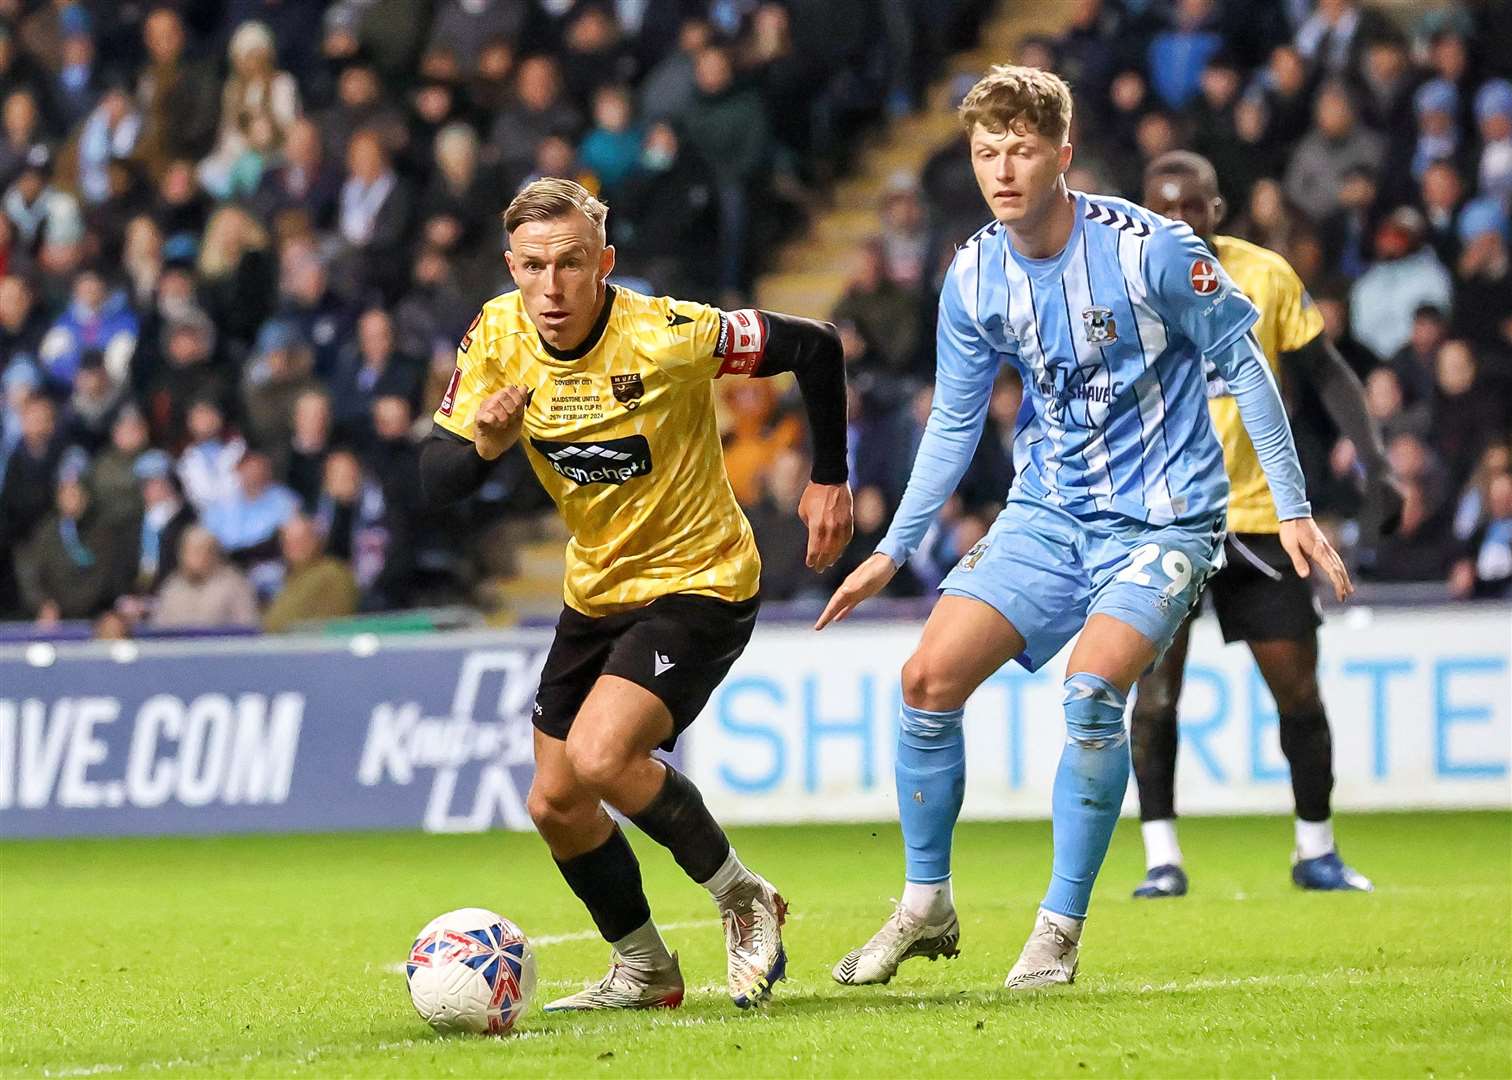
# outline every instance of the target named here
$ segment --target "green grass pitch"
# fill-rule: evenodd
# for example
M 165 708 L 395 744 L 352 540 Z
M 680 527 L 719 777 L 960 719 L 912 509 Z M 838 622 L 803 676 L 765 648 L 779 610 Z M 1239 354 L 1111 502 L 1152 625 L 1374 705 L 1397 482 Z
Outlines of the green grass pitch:
M 745 861 L 773 879 L 792 901 L 790 978 L 761 1012 L 738 1013 L 723 994 L 722 940 L 711 905 L 662 852 L 637 839 L 652 904 L 690 984 L 680 1011 L 548 1019 L 538 1003 L 603 973 L 607 952 L 533 835 L 361 835 L 0 844 L 0 1075 L 699 1077 L 822 1076 L 1512 1076 L 1512 814 L 1420 814 L 1347 816 L 1339 826 L 1345 855 L 1379 884 L 1375 895 L 1307 895 L 1291 887 L 1287 872 L 1290 823 L 1275 817 L 1190 820 L 1182 832 L 1195 892 L 1184 901 L 1134 902 L 1127 897 L 1142 868 L 1135 825 L 1122 822 L 1095 900 L 1075 986 L 1010 998 L 1000 983 L 1022 944 L 1049 869 L 1049 823 L 970 823 L 957 830 L 956 878 L 964 954 L 954 962 L 911 961 L 889 987 L 841 988 L 828 978 L 834 960 L 877 928 L 900 884 L 899 838 L 895 825 L 741 829 L 733 837 Z M 518 1035 L 502 1040 L 436 1037 L 413 1014 L 398 965 L 418 928 L 439 912 L 468 904 L 492 907 L 516 919 L 536 939 L 542 988 Z

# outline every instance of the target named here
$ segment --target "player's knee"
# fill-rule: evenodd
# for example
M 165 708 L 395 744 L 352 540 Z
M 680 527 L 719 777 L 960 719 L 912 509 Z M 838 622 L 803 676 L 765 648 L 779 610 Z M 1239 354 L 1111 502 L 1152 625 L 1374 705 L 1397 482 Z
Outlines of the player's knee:
M 1128 741 L 1123 717 L 1128 696 L 1106 679 L 1086 672 L 1076 672 L 1067 677 L 1064 684 L 1065 690 L 1064 707 L 1069 741 L 1083 749 L 1106 749 L 1122 746 Z
M 579 739 L 569 738 L 567 744 L 567 755 L 575 775 L 580 784 L 601 796 L 611 793 L 630 764 L 629 756 L 621 746 L 613 741 L 598 738 L 592 739 Z
M 542 783 L 533 783 L 526 800 L 526 809 L 537 829 L 545 834 L 571 829 L 575 825 L 580 824 L 585 817 L 591 818 L 597 807 L 597 800 L 586 797 L 580 793 L 549 787 Z
M 943 659 L 923 652 L 915 652 L 904 665 L 902 676 L 903 700 L 910 708 L 940 712 L 950 711 L 962 707 L 969 692 L 958 676 Z
M 1287 681 L 1284 685 L 1271 688 L 1278 712 L 1282 716 L 1320 716 L 1324 710 L 1316 674 L 1309 674 L 1301 678 Z

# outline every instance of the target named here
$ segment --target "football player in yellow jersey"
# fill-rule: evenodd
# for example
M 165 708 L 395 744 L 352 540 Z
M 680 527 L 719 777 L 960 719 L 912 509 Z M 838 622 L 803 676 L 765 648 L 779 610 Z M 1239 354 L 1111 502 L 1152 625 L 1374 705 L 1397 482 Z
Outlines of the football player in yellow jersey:
M 652 921 L 636 857 L 604 805 L 612 806 L 670 852 L 686 873 L 710 891 L 724 922 L 730 997 L 742 1008 L 759 1003 L 786 971 L 781 929 L 787 904 L 768 882 L 744 867 L 691 781 L 651 753 L 672 746 L 743 650 L 755 625 L 760 567 L 753 535 L 727 481 L 711 382 L 724 374 L 762 377 L 792 370 L 808 412 L 814 455 L 813 473 L 798 510 L 809 529 L 808 565 L 820 572 L 836 561 L 852 533 L 851 497 L 847 484 L 845 383 L 839 338 L 828 324 L 753 309 L 725 312 L 691 302 L 643 296 L 607 283 L 616 253 L 605 241 L 605 206 L 574 181 L 546 178 L 526 185 L 506 209 L 507 263 L 519 290 L 488 301 L 460 343 L 457 366 L 420 459 L 425 501 L 444 504 L 477 490 L 492 463 L 518 442 L 570 529 L 563 609 L 534 705 L 536 773 L 526 805 L 562 873 L 613 950 L 611 969 L 598 984 L 545 1006 L 550 1011 L 677 1006 L 684 996 L 683 976 Z
M 1317 684 L 1317 630 L 1322 618 L 1308 583 L 1297 575 L 1279 542 L 1277 515 L 1254 449 L 1222 380 L 1209 372 L 1209 405 L 1230 483 L 1226 564 L 1206 586 L 1226 642 L 1246 641 L 1277 706 L 1281 747 L 1290 767 L 1296 812 L 1292 881 L 1306 889 L 1370 891 L 1371 881 L 1341 862 L 1333 838 L 1330 804 L 1333 783 L 1331 734 Z M 1144 204 L 1158 213 L 1186 222 L 1217 254 L 1224 270 L 1260 310 L 1255 333 L 1279 382 L 1311 382 L 1338 428 L 1354 443 L 1371 514 L 1389 526 L 1401 506 L 1376 427 L 1367 412 L 1360 382 L 1323 334 L 1323 321 L 1294 270 L 1280 255 L 1240 239 L 1215 233 L 1224 209 L 1213 166 L 1200 155 L 1178 150 L 1152 161 L 1145 175 Z M 1188 885 L 1175 829 L 1174 778 L 1177 750 L 1177 709 L 1189 639 L 1189 623 L 1178 634 L 1159 665 L 1139 681 L 1132 722 L 1132 750 L 1149 871 L 1133 896 L 1147 898 L 1185 895 Z

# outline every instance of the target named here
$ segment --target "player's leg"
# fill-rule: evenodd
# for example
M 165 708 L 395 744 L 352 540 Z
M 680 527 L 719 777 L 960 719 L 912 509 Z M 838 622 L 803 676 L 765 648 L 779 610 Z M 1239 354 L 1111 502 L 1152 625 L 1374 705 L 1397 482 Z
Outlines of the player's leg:
M 1192 622 L 1184 623 L 1161 660 L 1137 682 L 1137 696 L 1131 714 L 1130 733 L 1133 767 L 1140 804 L 1141 830 L 1146 855 L 1147 875 L 1133 893 L 1136 898 L 1185 896 L 1188 886 L 1176 832 L 1175 776 L 1178 748 L 1177 708 L 1182 688 Z
M 915 957 L 953 957 L 958 953 L 959 928 L 950 883 L 951 840 L 964 795 L 965 765 L 962 723 L 965 702 L 977 687 L 1011 659 L 1025 651 L 1023 637 L 999 611 L 980 600 L 960 595 L 942 596 L 927 621 L 919 645 L 902 669 L 903 699 L 895 758 L 895 780 L 905 851 L 905 883 L 903 897 L 893 915 L 872 939 L 840 960 L 832 974 L 839 983 L 856 985 L 889 981 L 902 961 Z
M 1131 768 L 1124 718 L 1128 693 L 1139 676 L 1157 660 L 1186 620 L 1215 562 L 1220 559 L 1221 521 L 1194 528 L 1174 526 L 1159 528 L 1096 519 L 1085 523 L 1086 535 L 1079 551 L 1093 583 L 1089 617 L 1067 664 L 1064 704 L 1067 735 L 1052 794 L 1054 856 L 1051 881 L 1028 942 L 1004 985 L 1016 990 L 1072 982 L 1077 969 L 1079 945 L 1091 894 L 1118 819 Z
M 605 812 L 597 794 L 580 782 L 568 757 L 565 742 L 539 731 L 534 732 L 536 772 L 527 801 L 528 810 L 569 886 L 587 908 L 602 936 L 613 947 L 615 959 L 609 975 L 597 985 L 546 1005 L 546 1011 L 612 1008 L 674 1007 L 682 1001 L 683 983 L 675 956 L 670 955 L 653 922 L 636 858 L 622 831 Z
M 712 895 L 725 926 L 729 988 L 732 999 L 740 1008 L 757 1004 L 785 974 L 786 956 L 781 935 L 787 904 L 770 883 L 744 866 L 692 781 L 651 754 L 657 748 L 669 750 L 682 730 L 692 723 L 750 638 L 759 605 L 755 598 L 737 604 L 699 596 L 667 596 L 647 606 L 615 644 L 601 676 L 581 709 L 568 739 L 568 753 L 580 777 L 651 838 L 667 848 L 685 872 Z
M 1305 637 L 1289 640 L 1253 641 L 1249 643 L 1257 665 L 1276 702 L 1281 746 L 1290 768 L 1296 811 L 1293 881 L 1303 888 L 1323 890 L 1372 891 L 1372 882 L 1342 862 L 1336 849 L 1331 818 L 1331 794 L 1334 782 L 1331 732 L 1317 682 L 1317 633 L 1309 632 Z

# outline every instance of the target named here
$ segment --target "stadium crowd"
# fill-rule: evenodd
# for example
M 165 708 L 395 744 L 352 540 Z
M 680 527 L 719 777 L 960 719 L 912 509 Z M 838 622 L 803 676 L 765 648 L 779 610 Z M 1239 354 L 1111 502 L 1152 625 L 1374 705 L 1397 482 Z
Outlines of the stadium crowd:
M 545 500 L 516 450 L 469 505 L 438 513 L 417 502 L 416 450 L 453 369 L 456 343 L 483 299 L 508 288 L 498 212 L 521 183 L 540 175 L 572 175 L 607 199 L 621 282 L 635 288 L 744 307 L 763 254 L 801 227 L 870 128 L 921 106 L 944 57 L 967 42 L 988 5 L 981 0 L 229 0 L 171 3 L 94 0 L 0 0 L 0 620 L 92 620 L 103 635 L 144 627 L 288 627 L 314 619 L 470 598 L 475 580 L 506 565 L 511 524 L 538 516 Z M 1488 43 L 1512 40 L 1507 5 L 1440 7 L 1411 26 L 1347 1 L 1083 0 L 1061 37 L 1025 41 L 1017 59 L 1066 74 L 1077 93 L 1075 188 L 1139 197 L 1144 162 L 1182 145 L 1213 158 L 1231 211 L 1223 228 L 1285 253 L 1308 284 L 1335 341 L 1360 373 L 1408 498 L 1401 531 L 1382 540 L 1353 534 L 1352 447 L 1336 439 L 1318 402 L 1293 403 L 1317 507 L 1338 523 L 1366 578 L 1447 582 L 1454 596 L 1505 595 L 1512 583 L 1512 307 L 1507 225 L 1512 198 L 1512 55 Z M 728 469 L 762 546 L 768 599 L 825 591 L 874 548 L 900 495 L 929 404 L 935 293 L 954 247 L 981 224 L 982 208 L 960 140 L 951 140 L 915 175 L 893 177 L 836 312 L 850 369 L 857 540 L 824 581 L 804 571 L 795 507 L 809 468 L 796 404 L 769 380 L 731 380 L 721 389 Z M 996 390 L 979 454 L 932 540 L 893 588 L 921 594 L 985 531 L 1012 478 L 1011 439 L 1020 391 L 1008 376 Z

